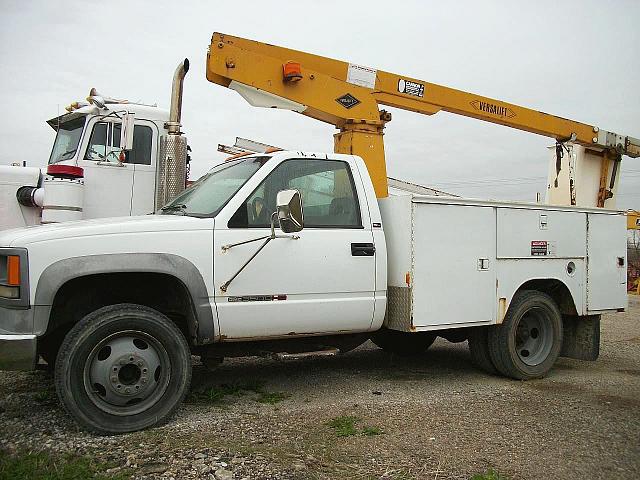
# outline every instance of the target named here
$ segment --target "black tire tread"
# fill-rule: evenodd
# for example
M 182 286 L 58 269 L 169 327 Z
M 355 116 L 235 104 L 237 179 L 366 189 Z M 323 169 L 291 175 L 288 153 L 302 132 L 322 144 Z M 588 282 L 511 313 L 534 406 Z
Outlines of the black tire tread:
M 499 375 L 499 373 L 492 361 L 489 349 L 488 340 L 489 330 L 496 327 L 474 327 L 469 331 L 468 343 L 470 354 L 472 361 L 478 368 L 492 375 Z

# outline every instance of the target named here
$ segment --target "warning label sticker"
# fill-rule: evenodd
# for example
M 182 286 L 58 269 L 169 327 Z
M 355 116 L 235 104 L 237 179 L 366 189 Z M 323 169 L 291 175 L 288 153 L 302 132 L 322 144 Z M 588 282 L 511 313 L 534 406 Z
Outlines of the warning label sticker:
M 373 89 L 375 86 L 377 70 L 367 67 L 354 64 L 349 64 L 348 68 L 347 77 L 347 82 L 363 87 Z
M 398 84 L 398 92 L 419 97 L 424 97 L 424 84 L 403 79 L 399 79 Z
M 548 242 L 546 241 L 531 241 L 531 255 L 534 256 L 547 256 L 548 254 Z

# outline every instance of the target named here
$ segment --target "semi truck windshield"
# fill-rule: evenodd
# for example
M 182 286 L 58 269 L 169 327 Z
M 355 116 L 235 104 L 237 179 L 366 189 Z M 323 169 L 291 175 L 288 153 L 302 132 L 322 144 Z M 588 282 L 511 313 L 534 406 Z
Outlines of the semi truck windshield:
M 72 158 L 77 151 L 82 133 L 85 123 L 85 117 L 80 117 L 60 124 L 49 160 L 48 164 L 52 164 Z

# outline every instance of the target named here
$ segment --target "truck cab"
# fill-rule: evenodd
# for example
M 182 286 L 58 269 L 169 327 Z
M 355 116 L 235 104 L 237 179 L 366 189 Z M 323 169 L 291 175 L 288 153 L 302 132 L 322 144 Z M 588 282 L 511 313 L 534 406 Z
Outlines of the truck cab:
M 110 114 L 77 114 L 71 113 L 51 119 L 47 123 L 57 132 L 48 165 L 68 165 L 80 167 L 84 172 L 84 195 L 83 218 L 91 218 L 146 214 L 154 211 L 154 197 L 159 148 L 159 137 L 166 132 L 164 125 L 168 118 L 168 111 L 154 107 L 132 104 L 125 104 L 122 109 L 134 115 L 135 121 L 133 136 L 133 148 L 126 152 L 126 157 L 120 160 L 121 146 L 121 115 Z
M 3 207 L 0 211 L 0 230 L 43 223 L 57 223 L 72 220 L 147 214 L 154 212 L 185 188 L 188 174 L 187 166 L 189 159 L 187 141 L 180 130 L 183 79 L 190 68 L 186 59 L 178 65 L 174 74 L 170 110 L 164 110 L 153 106 L 105 97 L 92 88 L 86 102 L 74 102 L 66 108 L 67 112 L 46 122 L 55 130 L 56 135 L 47 166 L 43 169 L 17 165 L 0 166 L 0 197 Z

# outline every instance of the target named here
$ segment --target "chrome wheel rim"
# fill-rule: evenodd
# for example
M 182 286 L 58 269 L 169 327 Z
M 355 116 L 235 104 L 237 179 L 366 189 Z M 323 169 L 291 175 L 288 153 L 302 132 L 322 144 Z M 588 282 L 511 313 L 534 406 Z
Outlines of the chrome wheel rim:
M 158 340 L 145 332 L 129 330 L 112 334 L 101 341 L 95 346 L 87 358 L 84 369 L 84 382 L 85 390 L 91 401 L 103 412 L 115 415 L 133 415 L 148 409 L 157 403 L 167 389 L 170 377 L 170 361 L 166 350 Z

